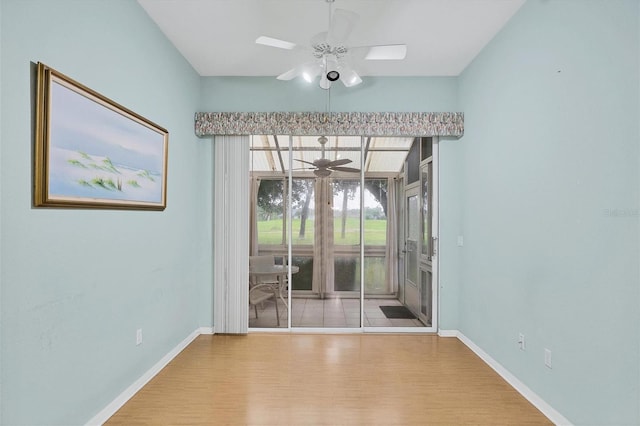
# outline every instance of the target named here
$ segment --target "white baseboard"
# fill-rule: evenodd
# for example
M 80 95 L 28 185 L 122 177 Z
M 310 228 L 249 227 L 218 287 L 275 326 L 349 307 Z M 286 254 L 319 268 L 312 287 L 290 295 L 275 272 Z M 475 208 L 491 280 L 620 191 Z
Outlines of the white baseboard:
M 438 329 L 438 336 L 443 337 L 458 337 L 460 333 L 459 332 L 458 330 L 444 330 L 440 329 L 439 331 Z
M 468 347 L 505 380 L 526 399 L 542 412 L 547 418 L 557 425 L 572 425 L 572 423 L 547 403 L 539 396 L 483 350 L 462 333 L 456 330 L 445 330 L 447 336 L 442 337 L 456 337 Z
M 200 327 L 198 330 L 200 335 L 210 335 L 215 334 L 214 328 L 212 327 Z
M 201 334 L 208 334 L 213 334 L 213 330 L 210 326 L 197 329 L 188 336 L 138 379 L 108 405 L 91 419 L 87 423 L 87 425 L 101 425 L 107 421 L 114 414 L 130 399 L 168 364 L 172 360 L 196 338 Z M 203 330 L 208 332 L 204 333 Z

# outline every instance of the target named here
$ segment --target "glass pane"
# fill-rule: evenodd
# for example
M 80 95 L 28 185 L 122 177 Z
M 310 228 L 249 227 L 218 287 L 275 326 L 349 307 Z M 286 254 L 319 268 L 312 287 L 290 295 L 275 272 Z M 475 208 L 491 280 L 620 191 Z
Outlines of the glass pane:
M 407 185 L 418 181 L 420 177 L 419 165 L 420 163 L 420 146 L 417 137 L 413 143 L 409 152 L 407 156 L 406 162 L 407 180 Z
M 421 301 L 421 313 L 426 320 L 426 324 L 429 326 L 431 325 L 432 317 L 432 273 L 429 271 L 421 271 L 421 289 L 420 293 Z
M 334 245 L 339 245 L 360 246 L 360 182 L 357 180 L 343 179 L 333 179 L 331 184 L 333 196 L 334 239 Z
M 388 183 L 387 179 L 365 179 L 365 190 L 364 203 L 365 207 L 364 218 L 364 236 L 365 246 L 364 273 L 365 297 L 372 295 L 391 295 L 392 291 L 386 278 L 386 261 L 385 252 L 387 241 L 387 197 Z
M 418 279 L 418 249 L 419 227 L 419 221 L 418 198 L 417 194 L 407 198 L 407 229 L 406 252 L 406 260 L 407 264 L 406 279 L 417 285 Z
M 421 140 L 421 160 L 425 160 L 430 157 L 432 156 L 432 137 L 422 137 Z
M 360 285 L 360 270 L 359 265 L 360 263 L 359 258 L 353 257 L 342 257 L 334 259 L 334 291 L 359 291 Z
M 364 262 L 365 267 L 364 272 L 365 295 L 376 294 L 388 294 L 389 292 L 388 286 L 386 280 L 386 264 L 384 256 L 376 257 L 365 255 Z
M 431 233 L 432 211 L 431 207 L 432 205 L 432 163 L 428 163 L 422 170 L 422 219 L 423 225 L 422 248 L 422 254 L 427 257 L 430 261 L 432 256 L 431 243 Z
M 364 238 L 365 246 L 386 246 L 387 230 L 387 179 L 365 179 L 365 198 L 364 203 L 365 207 L 364 218 Z
M 314 239 L 314 234 L 315 206 L 314 201 L 315 193 L 314 191 L 315 179 L 293 179 L 292 184 L 292 229 L 293 235 L 292 241 L 293 245 L 313 245 Z
M 313 268 L 313 257 L 292 256 L 292 260 L 291 264 L 299 268 L 298 272 L 292 275 L 293 285 L 292 290 L 312 290 Z
M 276 180 L 262 179 L 259 186 L 257 204 L 257 219 L 258 241 L 258 245 L 279 245 L 284 244 L 284 213 L 285 209 L 284 196 L 284 179 Z

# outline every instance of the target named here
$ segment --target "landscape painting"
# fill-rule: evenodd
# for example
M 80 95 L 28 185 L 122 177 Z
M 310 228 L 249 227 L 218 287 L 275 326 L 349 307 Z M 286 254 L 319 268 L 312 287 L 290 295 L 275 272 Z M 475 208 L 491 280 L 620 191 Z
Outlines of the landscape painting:
M 36 123 L 35 206 L 143 209 L 163 210 L 166 206 L 166 180 L 168 132 L 160 127 L 40 63 L 38 73 L 38 107 Z

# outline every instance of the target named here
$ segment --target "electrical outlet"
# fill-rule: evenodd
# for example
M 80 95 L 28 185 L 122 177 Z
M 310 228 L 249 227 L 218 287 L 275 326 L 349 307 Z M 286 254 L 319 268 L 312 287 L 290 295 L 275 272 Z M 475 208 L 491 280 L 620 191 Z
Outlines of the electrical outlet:
M 142 344 L 142 329 L 137 329 L 136 332 L 136 345 L 138 345 Z
M 552 354 L 550 350 L 546 348 L 544 350 L 544 360 L 545 366 L 549 368 L 550 370 L 552 367 Z
M 526 349 L 525 342 L 525 337 L 523 333 L 519 333 L 518 342 L 520 350 L 524 350 L 523 351 Z
M 457 237 L 457 246 L 459 247 L 463 247 L 464 243 L 464 239 L 461 235 Z

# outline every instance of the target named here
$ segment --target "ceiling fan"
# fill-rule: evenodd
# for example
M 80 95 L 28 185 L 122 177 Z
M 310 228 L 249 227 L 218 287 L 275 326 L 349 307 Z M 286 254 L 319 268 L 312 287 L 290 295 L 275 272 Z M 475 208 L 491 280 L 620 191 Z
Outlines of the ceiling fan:
M 320 136 L 317 141 L 321 144 L 322 150 L 321 158 L 310 162 L 302 160 L 295 160 L 297 161 L 311 165 L 315 167 L 313 171 L 314 174 L 319 177 L 327 177 L 331 175 L 332 171 L 350 172 L 355 173 L 360 173 L 360 169 L 349 167 L 343 167 L 343 166 L 352 162 L 350 159 L 344 159 L 330 160 L 325 158 L 325 145 L 328 140 L 325 136 Z
M 324 89 L 329 89 L 332 82 L 339 80 L 348 88 L 362 83 L 361 77 L 351 66 L 349 60 L 352 53 L 366 52 L 365 60 L 401 60 L 405 58 L 407 49 L 406 44 L 377 45 L 350 47 L 347 42 L 348 37 L 353 29 L 359 16 L 354 12 L 342 9 L 337 9 L 331 14 L 331 5 L 335 0 L 325 0 L 329 5 L 330 21 L 328 30 L 320 33 L 311 38 L 310 46 L 301 46 L 291 42 L 265 36 L 261 36 L 256 39 L 257 44 L 290 50 L 303 50 L 310 51 L 314 59 L 293 68 L 276 77 L 280 80 L 289 80 L 300 76 L 310 83 L 314 81 L 316 77 L 320 75 L 319 86 Z

